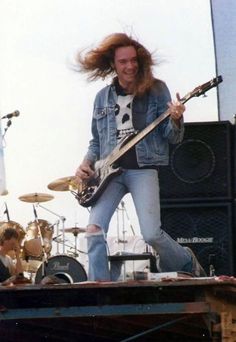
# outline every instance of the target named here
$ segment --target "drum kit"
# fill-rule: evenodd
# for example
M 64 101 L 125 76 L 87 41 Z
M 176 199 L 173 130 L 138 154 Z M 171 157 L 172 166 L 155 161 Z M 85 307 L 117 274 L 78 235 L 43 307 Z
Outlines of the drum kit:
M 87 276 L 83 267 L 78 261 L 79 252 L 86 253 L 77 249 L 77 242 L 78 234 L 85 233 L 85 228 L 75 227 L 64 228 L 65 218 L 44 207 L 41 203 L 52 200 L 55 197 L 46 193 L 31 193 L 18 197 L 21 201 L 33 204 L 35 220 L 28 223 L 26 230 L 18 223 L 9 219 L 9 215 L 7 210 L 8 221 L 0 222 L 0 230 L 7 228 L 13 228 L 18 232 L 21 251 L 20 257 L 22 262 L 23 270 L 30 275 L 30 279 L 35 283 L 40 283 L 45 276 L 55 276 L 63 282 L 68 283 L 79 282 L 87 280 Z M 77 187 L 74 176 L 57 179 L 49 184 L 48 189 L 56 191 L 76 191 Z M 61 218 L 54 224 L 50 224 L 48 221 L 38 218 L 36 207 L 38 206 Z M 72 256 L 65 253 L 65 234 L 73 234 L 74 238 L 74 251 Z M 57 243 L 57 255 L 51 255 L 54 240 Z M 62 241 L 58 240 L 59 232 L 59 226 L 60 220 L 62 223 Z M 59 250 L 58 243 L 62 243 L 63 249 L 63 253 L 58 255 Z M 13 250 L 8 253 L 15 260 L 15 254 Z M 57 227 L 55 239 L 53 237 L 55 224 Z

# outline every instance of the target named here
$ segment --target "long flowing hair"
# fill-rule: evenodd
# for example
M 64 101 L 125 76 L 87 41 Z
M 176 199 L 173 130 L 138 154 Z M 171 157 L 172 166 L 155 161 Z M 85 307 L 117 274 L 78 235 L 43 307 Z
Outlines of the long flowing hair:
M 133 46 L 137 53 L 138 67 L 138 72 L 136 79 L 134 90 L 134 95 L 141 95 L 151 88 L 154 81 L 154 77 L 152 71 L 152 66 L 155 64 L 153 60 L 152 55 L 147 49 L 136 40 L 124 33 L 115 33 L 104 38 L 102 42 L 96 48 L 92 49 L 84 54 L 82 52 L 78 53 L 77 57 L 77 61 L 80 66 L 80 71 L 88 74 L 88 81 L 96 80 L 100 78 L 104 79 L 108 76 L 114 76 L 116 75 L 113 62 L 114 62 L 115 50 L 120 47 Z

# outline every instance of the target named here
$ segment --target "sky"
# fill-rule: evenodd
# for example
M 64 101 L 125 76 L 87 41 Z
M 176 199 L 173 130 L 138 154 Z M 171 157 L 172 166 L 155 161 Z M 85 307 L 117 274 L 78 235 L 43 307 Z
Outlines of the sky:
M 42 0 L 38 1 L 26 0 L 0 0 L 0 117 L 16 110 L 20 110 L 20 116 L 14 117 L 3 142 L 6 179 L 8 194 L 0 197 L 0 220 L 5 221 L 4 209 L 7 202 L 10 219 L 20 224 L 25 230 L 34 217 L 33 204 L 20 201 L 19 196 L 36 192 L 49 194 L 54 196 L 53 200 L 36 205 L 37 217 L 53 224 L 60 219 L 60 230 L 65 217 L 65 227 L 86 227 L 89 213 L 88 209 L 81 207 L 70 192 L 50 191 L 47 186 L 56 179 L 74 175 L 76 169 L 82 160 L 87 148 L 88 141 L 91 137 L 90 129 L 93 101 L 97 91 L 110 82 L 110 79 L 88 83 L 85 76 L 75 71 L 72 67 L 77 52 L 95 46 L 107 35 L 114 32 L 124 32 L 131 34 L 154 53 L 160 63 L 154 68 L 154 74 L 165 81 L 174 97 L 177 91 L 183 96 L 199 85 L 215 77 L 215 66 L 214 49 L 210 11 L 210 1 L 168 0 Z M 206 97 L 194 98 L 186 104 L 187 109 L 185 115 L 185 122 L 218 121 L 216 92 L 213 88 Z M 139 236 L 139 226 L 131 198 L 128 194 L 124 199 L 125 210 L 117 210 L 111 222 L 109 235 L 116 235 L 118 230 L 133 236 L 132 228 Z M 8 120 L 1 120 L 2 133 Z

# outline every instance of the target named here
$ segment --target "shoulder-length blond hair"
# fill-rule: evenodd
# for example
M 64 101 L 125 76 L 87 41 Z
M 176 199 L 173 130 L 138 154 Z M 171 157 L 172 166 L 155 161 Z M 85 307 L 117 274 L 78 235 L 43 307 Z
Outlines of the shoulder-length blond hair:
M 108 76 L 114 76 L 115 74 L 114 63 L 113 65 L 114 60 L 115 50 L 120 47 L 133 46 L 137 53 L 138 64 L 139 68 L 138 72 L 134 91 L 135 95 L 142 95 L 153 86 L 154 79 L 152 71 L 152 67 L 154 63 L 151 53 L 142 45 L 131 37 L 124 33 L 115 33 L 104 38 L 102 42 L 95 48 L 89 51 L 83 56 L 82 53 L 78 53 L 77 57 L 77 61 L 80 66 L 80 71 L 90 74 L 87 79 L 91 81 L 100 78 L 104 79 Z

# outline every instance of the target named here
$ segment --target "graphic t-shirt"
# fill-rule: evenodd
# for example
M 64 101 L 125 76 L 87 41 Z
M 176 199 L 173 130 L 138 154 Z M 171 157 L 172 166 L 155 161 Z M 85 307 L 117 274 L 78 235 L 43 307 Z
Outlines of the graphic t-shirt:
M 117 128 L 117 138 L 118 142 L 125 136 L 131 134 L 136 131 L 141 127 L 145 126 L 145 121 L 146 121 L 144 116 L 136 113 L 132 110 L 132 106 L 134 97 L 132 94 L 127 94 L 124 90 L 120 85 L 116 78 L 114 82 L 117 95 L 117 102 L 115 107 L 115 111 Z M 122 156 L 119 161 L 119 165 L 125 169 L 147 169 L 145 168 L 157 169 L 157 166 L 150 166 L 139 167 L 137 160 L 135 146 L 134 146 Z

